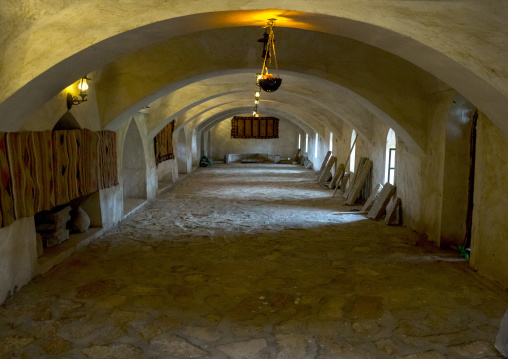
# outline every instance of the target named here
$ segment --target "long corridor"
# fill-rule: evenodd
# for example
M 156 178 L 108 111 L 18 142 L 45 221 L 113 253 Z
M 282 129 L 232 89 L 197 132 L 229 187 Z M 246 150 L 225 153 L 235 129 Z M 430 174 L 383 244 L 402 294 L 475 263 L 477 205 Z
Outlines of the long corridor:
M 313 172 L 291 165 L 248 164 L 244 165 L 221 165 L 198 169 L 129 217 L 116 228 L 48 273 L 21 289 L 0 307 L 0 358 L 247 358 L 251 359 L 346 358 L 500 358 L 493 345 L 500 321 L 508 305 L 508 292 L 500 290 L 470 269 L 468 263 L 455 253 L 436 249 L 405 227 L 390 227 L 357 214 L 337 215 L 341 211 L 349 211 L 341 197 L 331 199 L 332 191 L 317 186 Z

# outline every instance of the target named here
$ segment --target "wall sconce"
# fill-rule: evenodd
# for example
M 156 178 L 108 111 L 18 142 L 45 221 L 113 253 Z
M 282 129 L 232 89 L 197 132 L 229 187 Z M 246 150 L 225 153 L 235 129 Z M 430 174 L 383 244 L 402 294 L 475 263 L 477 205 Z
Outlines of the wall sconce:
M 89 87 L 87 81 L 88 81 L 92 80 L 86 76 L 82 77 L 78 85 L 78 89 L 80 90 L 79 95 L 82 98 L 80 99 L 79 100 L 77 96 L 73 96 L 69 93 L 67 93 L 67 107 L 69 111 L 71 109 L 73 105 L 78 105 L 82 103 L 87 101 L 86 97 L 88 94 L 87 92 Z

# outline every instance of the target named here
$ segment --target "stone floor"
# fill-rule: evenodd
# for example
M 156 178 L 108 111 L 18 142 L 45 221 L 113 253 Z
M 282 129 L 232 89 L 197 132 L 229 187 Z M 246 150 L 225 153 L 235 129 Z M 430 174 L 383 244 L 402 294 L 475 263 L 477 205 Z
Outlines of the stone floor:
M 466 262 L 453 253 L 437 250 L 419 239 L 416 234 L 402 227 L 388 227 L 359 215 L 336 215 L 338 211 L 350 210 L 342 201 L 317 185 L 314 174 L 299 166 L 250 164 L 246 165 L 222 165 L 198 170 L 131 216 L 119 226 L 42 277 L 36 279 L 0 306 L 0 358 L 251 358 L 255 359 L 342 358 L 499 358 L 493 344 L 500 320 L 508 304 L 508 295 L 470 270 Z

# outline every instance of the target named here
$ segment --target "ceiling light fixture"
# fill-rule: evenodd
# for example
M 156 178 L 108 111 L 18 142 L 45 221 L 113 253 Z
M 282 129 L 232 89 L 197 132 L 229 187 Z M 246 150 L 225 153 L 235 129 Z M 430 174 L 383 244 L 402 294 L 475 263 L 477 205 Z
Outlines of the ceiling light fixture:
M 263 41 L 264 46 L 263 49 L 264 58 L 262 70 L 260 76 L 258 74 L 258 84 L 264 91 L 269 92 L 274 92 L 280 87 L 282 80 L 279 75 L 274 42 L 274 36 L 273 27 L 275 24 L 276 19 L 273 18 L 268 20 L 268 24 L 265 27 L 265 34 L 263 38 L 257 41 Z M 273 60 L 274 60 L 277 73 L 276 77 L 268 72 L 268 65 L 272 60 L 272 53 L 273 55 Z M 268 38 L 265 37 L 268 32 Z
M 256 41 L 263 43 L 263 53 L 262 51 L 263 64 L 261 73 L 256 74 L 256 83 L 259 88 L 267 92 L 274 92 L 280 87 L 282 80 L 279 75 L 274 43 L 274 36 L 273 27 L 275 24 L 276 19 L 273 18 L 268 20 L 267 26 L 264 26 L 265 31 L 262 38 Z M 255 92 L 255 100 L 254 104 L 253 117 L 259 118 L 258 110 L 258 106 L 260 102 L 260 92 L 259 90 Z M 268 64 L 271 63 L 272 55 L 272 52 L 277 72 L 277 77 L 269 73 Z

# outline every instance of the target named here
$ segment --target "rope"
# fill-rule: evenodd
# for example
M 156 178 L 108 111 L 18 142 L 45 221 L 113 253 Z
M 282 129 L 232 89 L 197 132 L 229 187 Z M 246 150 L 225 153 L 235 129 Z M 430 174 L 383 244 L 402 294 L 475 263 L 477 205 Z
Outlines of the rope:
M 276 57 L 274 42 L 274 37 L 273 28 L 275 21 L 275 19 L 270 19 L 269 23 L 265 28 L 269 27 L 270 30 L 269 35 L 268 43 L 267 43 L 265 56 L 261 73 L 261 75 L 265 75 L 265 70 L 267 75 L 268 74 L 269 74 L 266 64 L 268 57 L 270 47 L 271 47 L 273 52 L 277 73 L 277 77 L 280 77 Z M 270 62 L 271 64 L 271 60 L 270 58 Z

